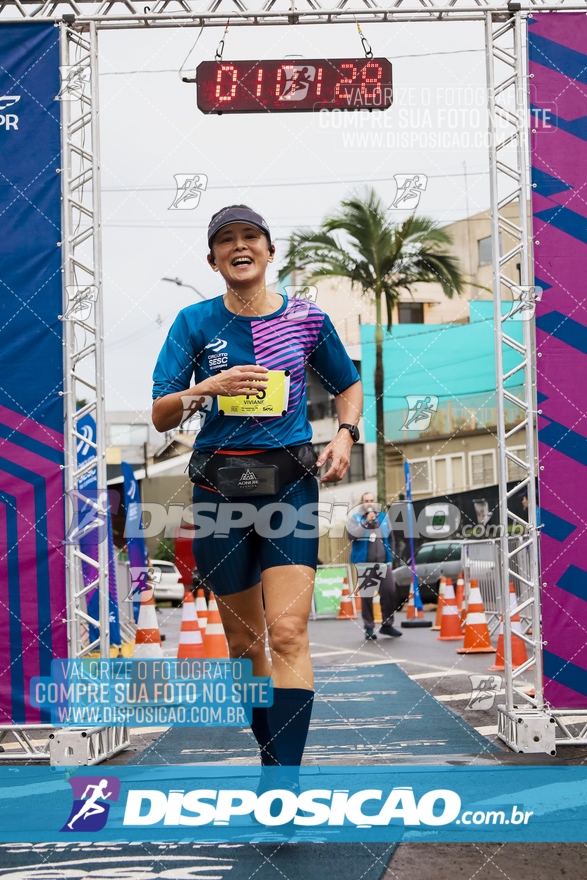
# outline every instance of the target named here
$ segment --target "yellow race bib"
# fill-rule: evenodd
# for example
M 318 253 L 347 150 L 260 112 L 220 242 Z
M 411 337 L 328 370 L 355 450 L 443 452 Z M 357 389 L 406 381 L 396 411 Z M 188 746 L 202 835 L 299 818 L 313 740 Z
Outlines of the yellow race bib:
M 259 391 L 257 395 L 218 396 L 218 415 L 237 416 L 273 417 L 286 415 L 289 398 L 290 376 L 289 370 L 284 371 L 270 371 L 266 374 L 267 388 Z

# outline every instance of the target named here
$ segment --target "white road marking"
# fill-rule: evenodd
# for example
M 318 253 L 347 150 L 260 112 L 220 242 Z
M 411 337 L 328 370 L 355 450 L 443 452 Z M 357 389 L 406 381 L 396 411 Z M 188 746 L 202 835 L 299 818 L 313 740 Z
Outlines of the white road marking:
M 408 677 L 415 681 L 437 677 L 452 676 L 462 676 L 467 677 L 474 673 L 467 671 L 463 671 L 447 668 L 447 669 L 435 672 L 417 673 Z
M 453 694 L 432 694 L 438 701 L 442 702 L 446 702 L 462 700 L 468 700 L 472 697 L 470 691 L 469 693 Z M 493 694 L 497 695 L 506 693 L 504 689 L 497 691 L 492 691 L 492 695 Z
M 482 735 L 487 736 L 492 735 L 496 735 L 498 730 L 498 725 L 488 725 L 490 726 L 475 727 L 475 730 Z

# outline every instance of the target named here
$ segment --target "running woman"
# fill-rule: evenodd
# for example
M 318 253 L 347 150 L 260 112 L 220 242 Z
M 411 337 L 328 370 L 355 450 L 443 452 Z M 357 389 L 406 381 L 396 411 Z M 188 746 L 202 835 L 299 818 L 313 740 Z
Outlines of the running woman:
M 192 549 L 199 573 L 209 580 L 217 597 L 231 658 L 251 658 L 254 675 L 273 677 L 274 705 L 253 710 L 251 727 L 261 750 L 262 765 L 300 766 L 315 696 L 307 629 L 317 561 L 318 539 L 316 470 L 330 460 L 330 466 L 320 483 L 340 482 L 349 467 L 351 446 L 359 439 L 357 426 L 362 410 L 362 387 L 356 370 L 328 316 L 314 304 L 287 298 L 266 288 L 266 266 L 274 260 L 275 249 L 266 220 L 247 206 L 231 205 L 214 214 L 208 227 L 209 265 L 226 282 L 225 294 L 184 308 L 173 323 L 154 370 L 153 424 L 160 433 L 175 428 L 191 413 L 200 410 L 201 425 L 190 464 L 196 531 Z M 325 388 L 334 395 L 340 430 L 317 458 L 311 447 L 312 432 L 306 413 L 305 364 L 312 366 Z M 265 627 L 268 634 L 271 664 L 265 655 Z

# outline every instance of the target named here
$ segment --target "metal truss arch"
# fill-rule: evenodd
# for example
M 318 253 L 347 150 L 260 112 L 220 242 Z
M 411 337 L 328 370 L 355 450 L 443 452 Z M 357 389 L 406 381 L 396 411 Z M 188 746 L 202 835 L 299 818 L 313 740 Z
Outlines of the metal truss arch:
M 78 420 L 87 412 L 95 415 L 97 427 L 96 450 L 99 488 L 106 489 L 104 374 L 101 279 L 100 174 L 98 118 L 98 30 L 110 28 L 225 26 L 228 17 L 231 26 L 274 26 L 406 21 L 476 20 L 485 22 L 490 136 L 490 173 L 496 349 L 496 382 L 500 508 L 500 576 L 505 639 L 506 705 L 500 708 L 499 736 L 516 750 L 552 751 L 555 727 L 564 732 L 564 720 L 545 708 L 542 695 L 540 589 L 536 508 L 536 459 L 534 445 L 535 401 L 533 323 L 525 320 L 521 344 L 509 335 L 502 316 L 502 302 L 511 302 L 513 284 L 503 269 L 512 259 L 520 262 L 520 288 L 530 287 L 531 243 L 527 206 L 529 187 L 527 68 L 524 41 L 524 19 L 528 11 L 587 11 L 587 2 L 544 3 L 530 0 L 522 13 L 492 0 L 431 2 L 427 0 L 401 0 L 385 5 L 369 0 L 348 7 L 346 0 L 331 8 L 316 0 L 267 0 L 257 9 L 250 8 L 245 0 L 213 0 L 204 6 L 200 0 L 158 0 L 150 10 L 130 0 L 69 0 L 39 4 L 31 0 L 0 0 L 0 22 L 60 22 L 63 69 L 82 68 L 88 73 L 77 93 L 62 102 L 63 246 L 64 290 L 66 455 L 65 486 L 70 498 L 79 490 L 79 482 L 87 469 L 77 465 Z M 93 645 L 81 633 L 89 621 L 84 596 L 94 586 L 100 591 L 100 620 L 108 622 L 107 546 L 102 541 L 94 583 L 86 589 L 81 574 L 82 556 L 75 544 L 68 547 L 68 625 L 70 657 L 81 657 L 97 647 L 104 658 L 110 655 L 107 623 Z M 533 696 L 518 687 L 519 670 L 511 671 L 511 618 L 521 605 L 532 608 L 532 627 L 523 636 L 533 655 L 521 672 L 528 673 L 533 663 Z M 508 508 L 508 460 L 525 471 L 514 491 L 525 488 L 528 494 L 528 538 L 511 548 L 508 542 L 508 524 L 522 521 Z M 530 560 L 524 574 L 525 593 L 510 610 L 508 584 L 521 552 Z M 526 435 L 526 460 L 507 450 L 508 437 L 524 428 Z M 507 374 L 502 366 L 504 345 L 517 352 L 520 362 Z M 524 397 L 519 400 L 504 386 L 514 373 L 522 378 Z M 506 403 L 518 407 L 523 418 L 513 427 L 506 423 Z M 80 409 L 76 407 L 77 386 L 90 392 L 90 402 Z M 514 243 L 502 256 L 499 249 L 499 233 L 505 233 Z M 518 219 L 504 215 L 505 207 L 518 203 Z M 112 748 L 124 747 L 124 736 Z M 498 132 L 498 119 L 505 128 Z
M 509 4 L 499 0 L 396 0 L 384 4 L 375 0 L 354 0 L 352 5 L 346 0 L 330 4 L 320 0 L 265 0 L 257 5 L 247 0 L 210 0 L 206 4 L 199 0 L 157 0 L 151 7 L 132 0 L 46 0 L 40 4 L 35 0 L 0 0 L 0 21 L 22 22 L 29 20 L 50 22 L 63 20 L 68 24 L 87 29 L 91 21 L 103 28 L 186 27 L 224 27 L 228 18 L 232 27 L 372 23 L 459 20 L 484 21 L 488 12 L 510 20 L 513 9 L 520 9 L 520 4 L 515 0 Z M 541 11 L 587 11 L 587 0 L 560 0 L 553 2 L 529 0 L 523 4 L 525 13 L 534 9 Z

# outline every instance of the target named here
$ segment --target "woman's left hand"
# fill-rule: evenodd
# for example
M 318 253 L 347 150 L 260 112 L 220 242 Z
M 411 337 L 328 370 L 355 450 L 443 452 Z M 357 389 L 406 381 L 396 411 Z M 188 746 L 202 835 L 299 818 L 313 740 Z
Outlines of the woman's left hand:
M 344 477 L 350 465 L 350 451 L 353 445 L 353 440 L 349 432 L 345 429 L 340 431 L 336 436 L 332 442 L 327 445 L 320 455 L 317 461 L 317 467 L 319 468 L 325 464 L 327 460 L 332 459 L 331 466 L 324 476 L 320 479 L 320 483 L 338 482 Z

